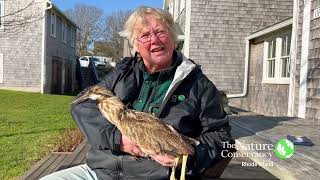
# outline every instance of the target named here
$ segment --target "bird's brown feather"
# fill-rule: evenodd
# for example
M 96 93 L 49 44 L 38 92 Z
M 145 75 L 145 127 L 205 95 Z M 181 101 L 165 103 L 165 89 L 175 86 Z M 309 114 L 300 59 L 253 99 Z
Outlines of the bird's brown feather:
M 152 155 L 168 153 L 174 155 L 189 155 L 195 153 L 191 145 L 197 143 L 197 141 L 193 139 L 180 134 L 172 127 L 168 124 L 156 117 L 150 114 L 129 109 L 124 105 L 118 97 L 114 96 L 111 91 L 102 87 L 98 86 L 94 86 L 88 90 L 87 94 L 95 95 L 98 107 L 103 116 L 116 126 L 120 130 L 122 134 L 126 135 L 129 139 L 138 145 L 143 152 L 149 155 Z

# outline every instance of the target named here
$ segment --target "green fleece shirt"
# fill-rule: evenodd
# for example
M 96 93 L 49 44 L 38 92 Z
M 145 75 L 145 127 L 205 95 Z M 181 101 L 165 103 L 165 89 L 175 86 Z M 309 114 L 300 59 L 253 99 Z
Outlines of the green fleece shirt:
M 151 74 L 148 73 L 145 68 L 142 60 L 141 59 L 139 66 L 140 71 L 143 73 L 143 83 L 141 87 L 139 97 L 134 101 L 133 105 L 133 109 L 154 114 L 158 112 L 161 104 L 170 85 L 172 81 L 177 67 L 177 66 L 182 63 L 178 61 L 180 60 L 174 60 L 171 66 L 168 68 L 158 72 Z

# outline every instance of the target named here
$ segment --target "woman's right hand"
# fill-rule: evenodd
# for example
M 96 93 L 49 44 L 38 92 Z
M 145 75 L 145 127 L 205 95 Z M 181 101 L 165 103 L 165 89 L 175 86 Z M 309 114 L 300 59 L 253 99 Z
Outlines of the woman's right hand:
M 138 144 L 133 143 L 128 137 L 122 134 L 122 136 L 120 142 L 120 150 L 124 152 L 128 153 L 134 156 L 144 156 L 144 154 L 141 150 L 137 145 Z

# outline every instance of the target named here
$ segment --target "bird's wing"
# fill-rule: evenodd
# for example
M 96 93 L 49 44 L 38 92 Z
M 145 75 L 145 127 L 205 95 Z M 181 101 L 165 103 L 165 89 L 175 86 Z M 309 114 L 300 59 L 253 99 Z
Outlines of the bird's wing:
M 186 143 L 182 137 L 175 129 L 158 118 L 150 114 L 136 111 L 132 110 L 128 110 L 126 114 L 123 118 L 122 133 L 126 132 L 125 133 L 126 136 L 133 141 L 138 144 L 141 149 L 146 153 L 150 154 L 167 153 L 171 153 L 175 155 L 178 154 L 192 154 L 192 149 L 191 145 Z

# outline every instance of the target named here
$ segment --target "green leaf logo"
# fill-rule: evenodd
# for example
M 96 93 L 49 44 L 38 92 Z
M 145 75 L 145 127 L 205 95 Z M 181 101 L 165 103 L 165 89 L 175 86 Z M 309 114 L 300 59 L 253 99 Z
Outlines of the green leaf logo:
M 290 158 L 294 153 L 294 146 L 292 142 L 286 139 L 282 139 L 275 145 L 274 150 L 277 156 L 284 160 Z
M 185 100 L 185 96 L 183 95 L 179 95 L 178 98 L 179 101 L 184 101 Z

